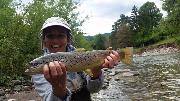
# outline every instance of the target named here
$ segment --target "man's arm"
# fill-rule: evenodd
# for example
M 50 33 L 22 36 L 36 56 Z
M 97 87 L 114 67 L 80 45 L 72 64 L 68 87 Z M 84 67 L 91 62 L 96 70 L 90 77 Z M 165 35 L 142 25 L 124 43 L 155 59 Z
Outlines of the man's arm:
M 69 89 L 66 88 L 66 94 L 63 98 L 59 98 L 61 97 L 55 95 L 53 92 L 52 85 L 46 80 L 42 74 L 37 74 L 39 75 L 33 75 L 32 78 L 33 84 L 34 82 L 35 89 L 41 97 L 42 97 L 43 101 L 70 101 L 71 97 L 71 93 Z

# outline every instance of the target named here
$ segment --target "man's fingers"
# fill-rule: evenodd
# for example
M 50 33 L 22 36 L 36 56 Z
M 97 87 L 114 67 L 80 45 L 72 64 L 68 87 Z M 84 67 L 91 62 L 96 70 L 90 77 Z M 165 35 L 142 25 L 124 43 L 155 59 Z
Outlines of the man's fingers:
M 114 66 L 114 62 L 112 58 L 113 57 L 107 56 L 108 63 L 110 68 L 112 68 Z
M 118 64 L 119 60 L 119 58 L 113 54 L 110 54 L 110 56 L 113 60 L 113 64 L 116 65 Z
M 109 64 L 108 66 L 108 60 L 106 59 L 105 58 L 104 63 L 102 66 L 104 68 L 108 68 Z
M 43 68 L 44 77 L 47 79 L 50 79 L 49 68 L 47 64 L 45 64 Z
M 61 62 L 58 63 L 60 64 L 62 73 L 65 74 L 66 73 L 66 69 L 65 65 Z
M 61 66 L 58 61 L 54 61 L 54 63 L 56 66 L 56 71 L 58 76 L 61 76 L 62 75 L 62 71 Z
M 118 60 L 120 58 L 118 52 L 114 51 L 112 52 L 117 58 Z
M 117 63 L 118 62 L 120 61 L 120 54 L 118 52 L 114 51 L 113 51 L 113 55 L 115 55 Z
M 114 60 L 112 61 L 117 61 L 118 60 L 118 56 L 117 58 L 114 54 L 110 54 L 110 57 Z
M 53 78 L 57 78 L 58 72 L 57 74 L 57 69 L 55 68 L 58 68 L 57 64 L 54 62 L 50 62 L 49 64 L 50 74 L 52 77 Z

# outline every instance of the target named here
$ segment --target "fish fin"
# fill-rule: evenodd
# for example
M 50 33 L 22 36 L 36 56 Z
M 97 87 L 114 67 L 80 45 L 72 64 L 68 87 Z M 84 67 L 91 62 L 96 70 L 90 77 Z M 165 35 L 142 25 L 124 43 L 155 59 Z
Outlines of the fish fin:
M 124 54 L 124 56 L 121 61 L 126 64 L 132 64 L 133 52 L 133 47 L 127 47 L 123 49 L 122 50 Z M 120 55 L 121 55 L 121 54 L 120 53 Z
M 91 69 L 86 69 L 84 72 L 90 76 L 93 76 Z
M 88 51 L 84 48 L 78 48 L 74 51 L 77 52 L 85 52 Z

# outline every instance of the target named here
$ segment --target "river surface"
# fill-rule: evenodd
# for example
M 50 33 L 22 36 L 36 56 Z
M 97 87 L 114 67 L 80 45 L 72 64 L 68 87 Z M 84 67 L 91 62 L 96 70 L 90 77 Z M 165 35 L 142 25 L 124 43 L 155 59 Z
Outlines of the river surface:
M 111 70 L 106 70 L 105 73 L 105 82 L 103 88 L 99 93 L 95 93 L 92 97 L 93 101 L 180 101 L 180 53 L 169 53 L 165 54 L 159 54 L 139 55 L 133 56 L 133 64 L 131 65 L 126 65 L 121 63 L 113 69 Z

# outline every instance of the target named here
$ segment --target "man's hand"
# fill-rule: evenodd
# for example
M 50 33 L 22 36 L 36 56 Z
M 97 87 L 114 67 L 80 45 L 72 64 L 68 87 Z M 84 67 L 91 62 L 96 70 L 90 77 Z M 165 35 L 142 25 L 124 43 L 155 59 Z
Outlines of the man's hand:
M 108 68 L 112 69 L 114 66 L 118 64 L 119 60 L 119 58 L 120 58 L 118 53 L 115 51 L 113 51 L 109 56 L 108 55 L 106 59 L 105 57 L 105 60 L 103 61 L 105 61 L 103 65 L 102 64 L 102 68 Z
M 52 62 L 49 62 L 51 63 L 45 65 L 43 69 L 44 75 L 44 76 L 48 82 L 52 85 L 53 93 L 57 96 L 63 98 L 66 94 L 66 70 L 65 66 L 62 62 L 56 61 Z
M 101 68 L 93 68 L 92 71 L 93 75 L 93 79 L 98 78 L 101 74 L 101 69 L 104 68 L 108 68 L 112 69 L 114 66 L 118 64 L 120 56 L 119 55 L 116 51 L 113 51 L 111 54 L 104 59 L 104 63 L 99 67 Z

